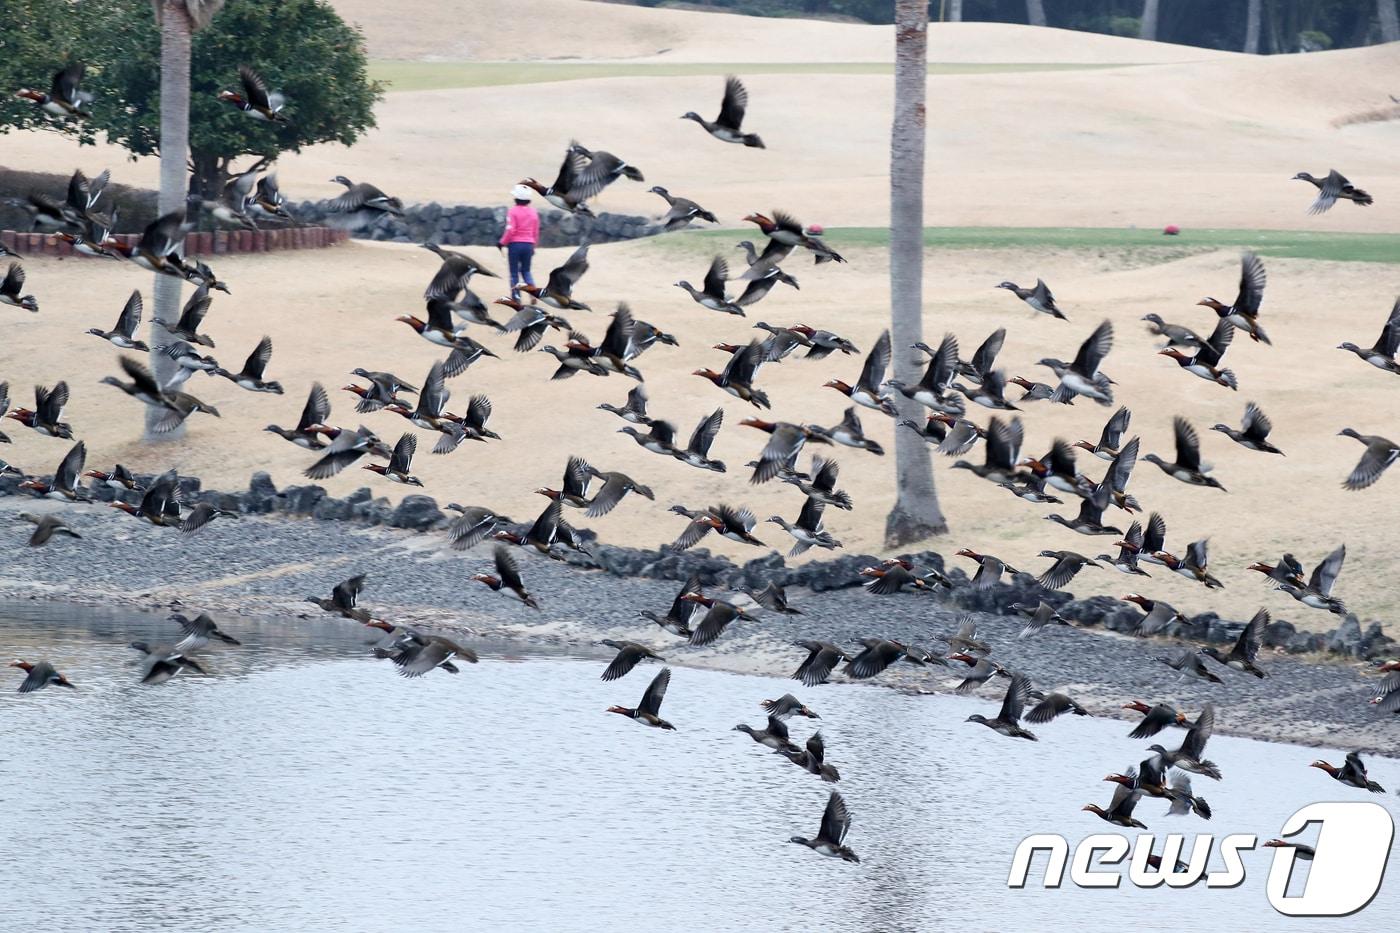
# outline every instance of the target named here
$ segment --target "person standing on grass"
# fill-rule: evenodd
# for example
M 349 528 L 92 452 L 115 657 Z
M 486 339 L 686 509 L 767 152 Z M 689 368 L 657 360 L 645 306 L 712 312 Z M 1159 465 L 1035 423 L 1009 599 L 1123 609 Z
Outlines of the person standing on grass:
M 519 285 L 522 281 L 531 286 L 535 285 L 531 271 L 531 264 L 535 248 L 539 238 L 540 221 L 538 213 L 531 204 L 532 190 L 524 185 L 517 185 L 511 191 L 515 204 L 508 209 L 506 225 L 497 248 L 503 248 L 507 251 L 512 298 L 519 299 Z

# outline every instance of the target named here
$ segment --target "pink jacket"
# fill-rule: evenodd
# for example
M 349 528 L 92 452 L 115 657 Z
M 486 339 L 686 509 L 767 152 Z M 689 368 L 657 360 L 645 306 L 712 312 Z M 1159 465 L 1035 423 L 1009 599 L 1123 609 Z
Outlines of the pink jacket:
M 537 244 L 539 235 L 539 216 L 532 205 L 514 205 L 509 208 L 505 230 L 499 242 L 502 246 L 517 242 Z

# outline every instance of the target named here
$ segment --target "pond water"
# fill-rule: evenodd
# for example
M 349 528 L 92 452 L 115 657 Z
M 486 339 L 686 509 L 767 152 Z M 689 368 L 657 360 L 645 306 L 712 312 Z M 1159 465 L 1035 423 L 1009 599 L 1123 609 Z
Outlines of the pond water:
M 1247 878 L 1237 889 L 1082 890 L 1040 888 L 1041 856 L 1025 890 L 1007 890 L 1007 875 L 1017 843 L 1029 833 L 1060 832 L 1071 842 L 1112 828 L 1079 808 L 1111 798 L 1104 775 L 1136 764 L 1149 744 L 1128 739 L 1126 723 L 1073 717 L 1038 727 L 1039 743 L 1009 740 L 964 720 L 972 711 L 994 716 L 1001 693 L 988 686 L 977 699 L 904 696 L 878 687 L 835 685 L 806 691 L 793 681 L 676 668 L 662 712 L 678 729 L 661 733 L 604 711 L 610 705 L 634 706 L 658 666 L 645 664 L 617 683 L 602 683 L 600 658 L 522 655 L 520 646 L 486 645 L 481 663 L 411 681 L 367 655 L 365 629 L 348 622 L 223 620 L 245 645 L 204 651 L 209 677 L 183 675 L 162 686 L 140 687 L 129 640 L 176 640 L 173 625 L 151 615 L 0 606 L 0 650 L 12 657 L 49 658 L 79 688 L 18 695 L 19 670 L 0 680 L 1 875 L 6 895 L 0 930 L 55 925 L 74 930 L 698 930 L 1220 931 L 1393 929 L 1400 924 L 1400 878 L 1395 874 L 1363 913 L 1339 920 L 1289 919 L 1273 911 L 1264 893 L 1273 849 L 1243 853 Z M 1136 814 L 1156 832 L 1276 835 L 1288 814 L 1314 801 L 1371 799 L 1399 817 L 1400 761 L 1375 758 L 1370 773 L 1393 793 L 1373 796 L 1336 785 L 1307 763 L 1342 753 L 1217 736 L 1208 749 L 1226 778 L 1195 783 L 1214 809 L 1213 821 L 1165 816 L 1165 802 L 1145 799 Z M 759 701 L 791 690 L 815 709 L 853 819 L 848 841 L 863 860 L 851 865 L 787 843 L 791 835 L 815 835 L 830 786 L 734 731 L 735 723 L 763 724 Z M 795 719 L 793 737 L 805 741 L 811 721 Z

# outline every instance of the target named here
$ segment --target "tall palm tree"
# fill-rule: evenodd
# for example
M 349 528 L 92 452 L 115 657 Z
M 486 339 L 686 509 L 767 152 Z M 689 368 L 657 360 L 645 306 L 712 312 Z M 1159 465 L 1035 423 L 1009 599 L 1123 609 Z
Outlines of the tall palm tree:
M 922 340 L 923 185 L 926 124 L 927 42 L 927 0 L 895 0 L 895 102 L 891 141 L 890 271 L 894 375 L 912 385 L 920 379 L 920 362 L 910 354 L 912 345 Z M 927 445 L 912 430 L 895 431 L 896 502 L 886 521 L 886 545 L 896 547 L 948 530 L 938 502 Z M 918 405 L 895 392 L 899 418 L 918 419 Z
M 1262 0 L 1248 0 L 1247 13 L 1247 24 L 1245 41 L 1243 51 L 1248 54 L 1258 54 L 1260 49 L 1260 40 L 1262 29 Z
M 193 33 L 207 25 L 222 7 L 225 0 L 151 0 L 161 33 L 160 134 L 160 187 L 157 209 L 161 215 L 184 207 L 187 195 L 191 46 Z M 163 332 L 157 332 L 155 319 L 173 320 L 178 317 L 181 301 L 181 281 L 158 273 L 155 277 L 151 345 L 169 342 Z M 165 355 L 152 353 L 155 377 L 164 384 L 178 365 Z M 151 428 L 158 414 L 154 408 L 147 410 L 146 440 L 178 438 L 183 429 L 164 435 L 155 435 Z
M 1038 26 L 1042 27 L 1047 25 L 1046 15 L 1044 9 L 1043 0 L 1026 0 L 1028 23 L 1033 26 Z
M 1159 13 L 1159 0 L 1144 0 L 1140 23 L 1140 38 L 1154 42 L 1157 38 Z

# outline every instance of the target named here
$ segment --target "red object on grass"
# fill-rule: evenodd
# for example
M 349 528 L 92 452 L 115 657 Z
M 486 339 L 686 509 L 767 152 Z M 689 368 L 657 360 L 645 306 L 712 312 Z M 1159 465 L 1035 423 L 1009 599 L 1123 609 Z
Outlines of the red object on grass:
M 1168 224 L 1163 231 L 1164 235 L 1174 236 L 1180 234 L 1180 229 L 1178 225 L 1172 224 Z

